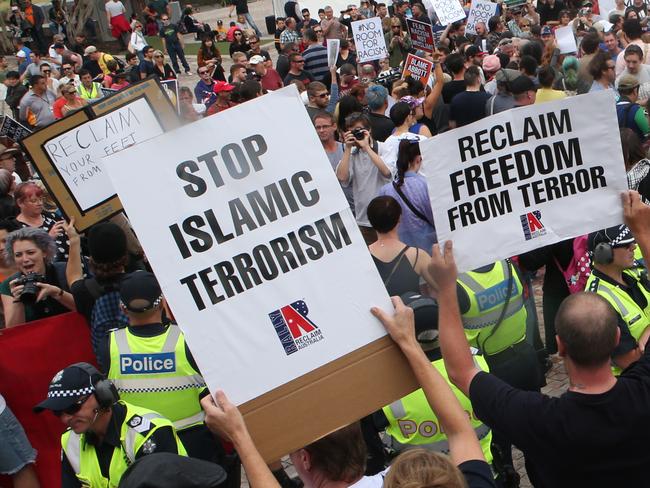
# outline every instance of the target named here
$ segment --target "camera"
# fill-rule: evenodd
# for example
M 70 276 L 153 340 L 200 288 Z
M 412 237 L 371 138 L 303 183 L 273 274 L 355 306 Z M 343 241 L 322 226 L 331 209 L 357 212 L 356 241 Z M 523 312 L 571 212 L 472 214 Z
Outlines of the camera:
M 23 286 L 23 289 L 19 297 L 19 300 L 24 303 L 34 303 L 39 292 L 39 288 L 36 283 L 47 281 L 44 276 L 35 272 L 29 272 L 18 279 L 16 283 Z
M 365 136 L 365 129 L 359 128 L 357 128 L 352 130 L 352 133 L 356 140 L 363 140 Z

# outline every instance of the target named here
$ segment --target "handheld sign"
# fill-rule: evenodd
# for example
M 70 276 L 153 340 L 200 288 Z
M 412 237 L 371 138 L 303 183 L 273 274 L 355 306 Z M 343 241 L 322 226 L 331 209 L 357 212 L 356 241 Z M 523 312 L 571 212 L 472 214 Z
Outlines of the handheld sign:
M 439 19 L 441 25 L 445 26 L 452 23 L 466 18 L 465 12 L 459 0 L 432 0 L 433 7 Z
M 38 170 L 44 183 L 67 219 L 74 217 L 76 230 L 83 231 L 95 223 L 109 218 L 122 210 L 122 206 L 106 173 L 102 157 L 161 134 L 180 125 L 176 111 L 155 79 L 150 79 L 131 85 L 106 99 L 102 99 L 77 112 L 46 127 L 23 140 L 23 146 Z
M 432 53 L 435 49 L 434 38 L 432 27 L 430 24 L 412 19 L 406 18 L 409 33 L 411 38 L 412 44 L 415 48 Z
M 338 58 L 340 46 L 340 39 L 327 39 L 328 68 L 329 67 L 335 66 Z
M 483 22 L 487 28 L 489 19 L 497 13 L 498 4 L 487 0 L 472 0 L 466 28 L 466 32 L 470 34 L 476 34 L 475 26 L 479 22 Z
M 404 64 L 403 77 L 410 76 L 416 80 L 419 80 L 425 86 L 427 85 L 433 68 L 433 63 L 430 61 L 412 54 L 408 54 Z
M 274 460 L 396 399 L 415 386 L 378 321 L 369 313 L 370 306 L 392 307 L 339 184 L 294 86 L 287 87 L 105 158 L 109 174 L 210 390 L 223 389 L 241 409 L 265 460 Z M 297 145 L 294 157 L 287 157 L 284 126 L 291 123 Z M 381 370 L 365 376 L 375 366 Z
M 381 22 L 378 16 L 372 18 L 351 22 L 354 42 L 356 47 L 358 62 L 366 62 L 381 59 L 388 57 L 388 51 L 386 45 Z
M 620 193 L 628 188 L 619 134 L 608 129 L 617 125 L 613 90 L 606 90 L 559 101 L 508 110 L 477 122 L 421 142 L 421 149 L 439 241 L 453 240 L 456 260 L 460 273 L 540 247 L 622 223 Z
M 7 137 L 16 143 L 20 142 L 24 138 L 32 134 L 32 131 L 11 117 L 6 115 L 2 119 L 2 123 L 0 126 L 0 137 L 3 136 Z
M 557 43 L 559 49 L 561 54 L 575 53 L 578 49 L 572 27 L 570 26 L 556 28 L 554 33 Z

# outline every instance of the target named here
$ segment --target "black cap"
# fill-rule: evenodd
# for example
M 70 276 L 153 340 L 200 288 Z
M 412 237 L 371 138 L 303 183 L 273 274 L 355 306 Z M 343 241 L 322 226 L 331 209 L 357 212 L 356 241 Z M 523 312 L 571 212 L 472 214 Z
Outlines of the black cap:
M 598 244 L 605 243 L 610 244 L 613 248 L 620 247 L 625 247 L 636 241 L 630 230 L 626 225 L 622 224 L 622 225 L 615 226 L 589 234 L 588 239 L 588 247 L 591 252 L 593 252 Z
M 63 49 L 65 48 L 64 44 L 59 43 L 55 43 L 54 45 L 53 43 L 53 49 Z
M 110 222 L 104 222 L 96 225 L 91 228 L 88 234 L 88 244 L 91 258 L 97 263 L 109 264 L 113 263 L 127 255 L 127 242 L 125 233 L 117 224 Z
M 535 91 L 536 89 L 534 84 L 532 80 L 526 76 L 522 75 L 510 82 L 510 92 L 515 95 L 524 93 L 528 91 Z
M 437 346 L 438 332 L 438 303 L 433 299 L 415 292 L 408 292 L 401 295 L 401 299 L 405 305 L 413 309 L 414 313 L 415 329 L 416 338 L 423 347 L 433 345 Z
M 481 50 L 478 46 L 474 45 L 470 45 L 472 46 L 467 47 L 465 51 L 465 56 L 466 58 L 473 57 L 478 55 L 482 55 L 486 54 L 485 52 Z
M 119 488 L 211 488 L 220 486 L 227 478 L 226 473 L 222 467 L 208 461 L 161 452 L 148 455 L 143 457 L 137 461 L 125 472 L 120 481 Z
M 95 367 L 87 363 L 77 363 L 67 367 L 56 373 L 52 379 L 48 388 L 47 398 L 33 408 L 34 413 L 39 413 L 47 409 L 55 411 L 58 410 L 63 410 L 78 402 L 82 397 L 92 394 L 95 390 L 94 385 L 103 377 Z
M 120 288 L 120 299 L 127 310 L 136 313 L 140 313 L 151 310 L 160 304 L 162 300 L 162 292 L 155 275 L 149 272 L 141 271 L 137 271 L 130 274 L 121 281 Z

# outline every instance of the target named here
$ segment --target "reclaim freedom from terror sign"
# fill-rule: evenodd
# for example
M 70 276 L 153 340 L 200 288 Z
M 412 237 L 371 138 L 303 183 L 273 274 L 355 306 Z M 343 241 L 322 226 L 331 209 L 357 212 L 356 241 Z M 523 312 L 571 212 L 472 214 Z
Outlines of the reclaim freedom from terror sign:
M 248 401 L 384 336 L 385 331 L 369 312 L 370 306 L 392 307 L 339 184 L 294 87 L 288 87 L 137 145 L 104 160 L 114 185 L 210 389 L 222 388 L 237 404 Z M 284 120 L 292 123 L 295 147 L 288 155 Z
M 435 224 L 440 242 L 453 239 L 457 264 L 462 273 L 507 257 L 623 222 L 620 195 L 628 187 L 618 132 L 610 129 L 618 126 L 612 89 L 559 101 L 510 110 L 421 142 L 423 170 L 427 177 Z

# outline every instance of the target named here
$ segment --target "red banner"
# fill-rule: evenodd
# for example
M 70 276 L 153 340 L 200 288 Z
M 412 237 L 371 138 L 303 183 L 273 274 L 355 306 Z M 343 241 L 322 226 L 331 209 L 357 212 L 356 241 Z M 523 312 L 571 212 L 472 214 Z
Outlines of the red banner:
M 42 486 L 48 488 L 60 488 L 60 438 L 65 426 L 48 411 L 37 415 L 32 412 L 32 407 L 45 398 L 49 383 L 56 372 L 73 363 L 83 361 L 95 363 L 91 346 L 89 328 L 83 316 L 72 312 L 0 331 L 0 391 L 11 409 L 22 425 L 32 445 L 38 452 L 36 468 Z M 0 486 L 10 486 L 10 481 L 0 477 Z

